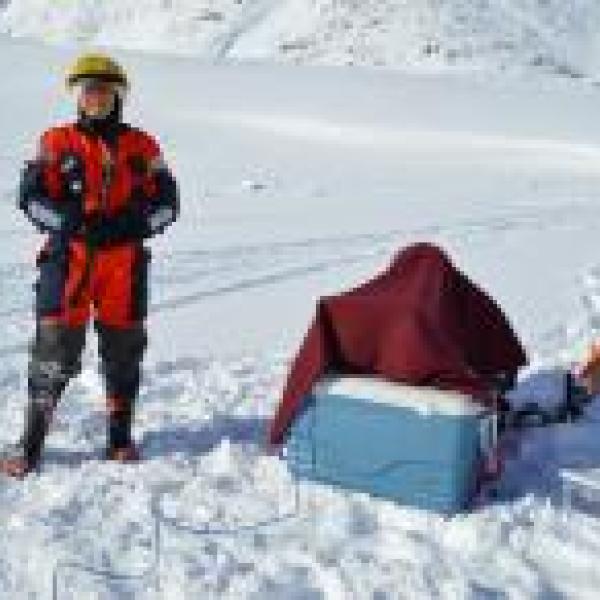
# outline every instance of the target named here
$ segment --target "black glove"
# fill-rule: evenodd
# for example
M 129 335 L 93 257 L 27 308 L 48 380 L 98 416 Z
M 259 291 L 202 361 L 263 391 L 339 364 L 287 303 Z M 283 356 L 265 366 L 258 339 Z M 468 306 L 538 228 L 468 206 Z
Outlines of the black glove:
M 99 247 L 142 240 L 146 236 L 147 223 L 143 213 L 135 204 L 131 204 L 112 215 L 96 214 L 86 217 L 82 230 L 82 233 L 88 243 L 93 246 Z
M 78 234 L 82 231 L 83 215 L 81 204 L 82 203 L 67 199 L 61 207 L 61 212 L 63 216 L 63 224 L 61 230 L 64 235 L 69 236 Z

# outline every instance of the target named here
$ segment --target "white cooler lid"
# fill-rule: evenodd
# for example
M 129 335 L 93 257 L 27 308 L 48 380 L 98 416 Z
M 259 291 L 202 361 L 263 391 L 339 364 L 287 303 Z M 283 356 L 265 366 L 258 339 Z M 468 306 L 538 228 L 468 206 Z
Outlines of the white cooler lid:
M 364 400 L 370 400 L 375 403 L 410 409 L 423 414 L 438 414 L 452 416 L 479 416 L 489 412 L 488 408 L 474 401 L 471 396 L 459 392 L 442 390 L 434 388 L 412 386 L 376 378 L 347 376 L 345 377 L 325 378 L 319 381 L 313 389 L 313 394 L 318 397 L 327 395 L 342 396 Z

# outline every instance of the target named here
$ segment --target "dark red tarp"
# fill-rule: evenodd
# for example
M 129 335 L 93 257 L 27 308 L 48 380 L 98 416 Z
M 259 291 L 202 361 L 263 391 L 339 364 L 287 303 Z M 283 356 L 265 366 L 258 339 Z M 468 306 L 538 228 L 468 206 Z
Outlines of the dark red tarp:
M 321 299 L 318 303 L 315 318 L 292 365 L 278 410 L 271 423 L 269 437 L 271 444 L 281 444 L 289 427 L 314 383 L 324 374 L 345 374 L 378 376 L 388 380 L 463 392 L 488 405 L 494 404 L 494 377 L 501 373 L 515 374 L 526 361 L 524 350 L 498 305 L 454 266 L 442 250 L 431 244 L 419 243 L 400 251 L 387 270 L 359 287 L 339 295 Z

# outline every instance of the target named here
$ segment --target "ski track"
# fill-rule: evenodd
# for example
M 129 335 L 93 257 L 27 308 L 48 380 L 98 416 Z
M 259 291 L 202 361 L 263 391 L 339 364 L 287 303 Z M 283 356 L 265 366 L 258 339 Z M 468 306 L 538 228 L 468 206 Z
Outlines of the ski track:
M 264 20 L 277 4 L 277 0 L 263 0 L 262 2 L 258 2 L 249 15 L 239 19 L 237 23 L 228 31 L 215 39 L 212 44 L 214 48 L 211 52 L 217 62 L 225 60 L 241 38 Z

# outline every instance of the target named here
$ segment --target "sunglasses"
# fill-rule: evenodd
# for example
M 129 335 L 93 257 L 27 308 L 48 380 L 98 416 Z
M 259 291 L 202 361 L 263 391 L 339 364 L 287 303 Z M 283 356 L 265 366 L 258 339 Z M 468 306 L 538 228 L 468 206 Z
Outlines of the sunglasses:
M 119 87 L 116 83 L 99 79 L 87 78 L 78 82 L 77 86 L 82 93 L 101 93 L 105 94 L 118 92 Z

